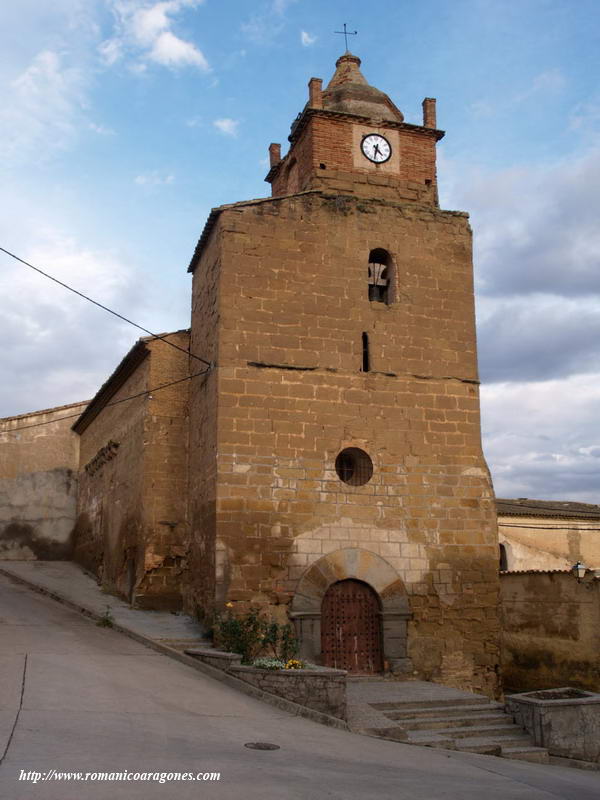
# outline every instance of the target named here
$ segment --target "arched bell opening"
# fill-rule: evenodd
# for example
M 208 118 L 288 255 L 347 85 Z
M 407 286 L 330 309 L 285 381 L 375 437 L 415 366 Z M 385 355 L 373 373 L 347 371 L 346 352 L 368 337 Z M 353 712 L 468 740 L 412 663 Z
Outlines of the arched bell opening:
M 376 248 L 370 251 L 368 267 L 368 298 L 370 302 L 376 302 L 388 305 L 392 302 L 391 291 L 391 281 L 393 266 L 392 258 L 388 252 L 381 248 Z

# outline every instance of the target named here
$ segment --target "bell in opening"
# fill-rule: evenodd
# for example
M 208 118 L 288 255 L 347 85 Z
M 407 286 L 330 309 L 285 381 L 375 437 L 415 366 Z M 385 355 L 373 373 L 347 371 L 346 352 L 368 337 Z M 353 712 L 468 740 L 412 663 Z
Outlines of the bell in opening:
M 368 273 L 368 294 L 370 302 L 378 302 L 386 304 L 390 303 L 390 285 L 391 259 L 387 251 L 378 248 L 371 251 L 369 256 Z

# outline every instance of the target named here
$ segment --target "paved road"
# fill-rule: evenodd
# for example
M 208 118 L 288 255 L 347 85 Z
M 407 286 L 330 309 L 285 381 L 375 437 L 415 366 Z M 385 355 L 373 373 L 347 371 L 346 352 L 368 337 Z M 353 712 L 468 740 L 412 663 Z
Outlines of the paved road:
M 316 800 L 335 798 L 341 800 L 443 800 L 450 797 L 459 800 L 549 800 L 553 798 L 597 800 L 600 795 L 600 774 L 556 767 L 547 767 L 465 754 L 452 754 L 372 739 L 332 729 L 287 714 L 245 696 L 111 630 L 99 628 L 89 620 L 0 576 L 0 799 L 5 800 L 165 799 L 210 798 L 233 800 Z M 69 772 L 221 772 L 220 782 L 133 783 L 31 782 L 18 780 L 21 772 L 54 770 Z M 281 747 L 273 751 L 250 750 L 243 744 L 257 741 L 273 742 Z

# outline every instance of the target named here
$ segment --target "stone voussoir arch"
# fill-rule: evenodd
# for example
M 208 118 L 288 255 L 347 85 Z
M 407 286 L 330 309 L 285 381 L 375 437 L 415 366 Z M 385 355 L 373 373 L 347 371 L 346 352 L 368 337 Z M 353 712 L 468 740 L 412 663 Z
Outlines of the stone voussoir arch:
M 380 601 L 384 658 L 390 670 L 405 672 L 412 668 L 407 653 L 407 621 L 412 617 L 404 584 L 397 572 L 386 560 L 377 554 L 361 548 L 344 548 L 323 556 L 311 565 L 301 577 L 291 604 L 290 617 L 294 620 L 299 641 L 301 657 L 313 663 L 320 663 L 321 653 L 321 613 L 323 598 L 329 587 L 340 580 L 353 579 L 365 582 L 377 593 Z
M 404 585 L 397 572 L 384 558 L 377 554 L 361 548 L 344 548 L 332 552 L 315 561 L 300 578 L 291 606 L 292 613 L 320 613 L 322 601 L 326 591 L 332 584 L 345 579 L 356 579 L 368 584 L 379 596 L 383 613 L 388 612 L 409 612 L 409 605 Z

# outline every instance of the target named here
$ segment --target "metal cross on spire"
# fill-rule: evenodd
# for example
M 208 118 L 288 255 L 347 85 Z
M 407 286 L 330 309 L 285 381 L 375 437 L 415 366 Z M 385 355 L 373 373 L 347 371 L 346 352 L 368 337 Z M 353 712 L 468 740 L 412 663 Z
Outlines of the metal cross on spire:
M 350 52 L 348 50 L 348 41 L 347 36 L 350 35 L 357 35 L 357 31 L 351 32 L 352 31 L 347 31 L 347 26 L 345 22 L 343 25 L 344 30 L 342 31 L 336 31 L 333 33 L 344 35 L 345 38 L 346 52 Z

